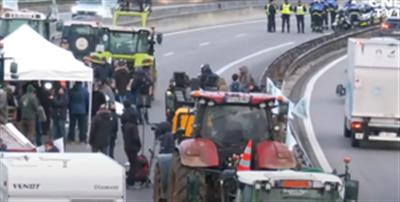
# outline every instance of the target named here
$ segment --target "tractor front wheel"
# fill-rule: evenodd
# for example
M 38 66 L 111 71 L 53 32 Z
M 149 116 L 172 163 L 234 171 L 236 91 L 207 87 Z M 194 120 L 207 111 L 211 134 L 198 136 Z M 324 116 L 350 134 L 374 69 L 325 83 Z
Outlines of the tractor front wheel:
M 192 201 L 201 202 L 206 202 L 206 178 L 204 174 L 200 168 L 194 168 L 185 166 L 181 164 L 181 158 L 177 152 L 173 154 L 171 168 L 169 176 L 168 191 L 168 202 L 188 202 Z M 190 183 L 190 179 L 197 179 L 194 186 Z

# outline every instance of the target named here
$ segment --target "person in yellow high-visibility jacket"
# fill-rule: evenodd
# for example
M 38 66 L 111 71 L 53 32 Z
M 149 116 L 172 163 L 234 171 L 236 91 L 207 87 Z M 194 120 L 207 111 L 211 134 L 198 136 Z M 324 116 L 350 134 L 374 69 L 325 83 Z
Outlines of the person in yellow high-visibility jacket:
M 297 25 L 297 29 L 298 33 L 304 33 L 304 16 L 306 12 L 306 8 L 305 4 L 302 3 L 301 0 L 299 0 L 298 3 L 294 9 L 294 11 L 296 14 Z
M 282 4 L 280 8 L 282 17 L 282 32 L 284 32 L 285 23 L 287 26 L 287 32 L 290 33 L 290 16 L 292 12 L 292 7 L 288 0 L 285 0 L 283 4 Z
M 276 10 L 276 5 L 274 1 L 275 0 L 267 0 L 270 2 L 265 5 L 265 12 L 268 18 L 267 29 L 268 32 L 275 32 L 276 30 L 275 20 Z

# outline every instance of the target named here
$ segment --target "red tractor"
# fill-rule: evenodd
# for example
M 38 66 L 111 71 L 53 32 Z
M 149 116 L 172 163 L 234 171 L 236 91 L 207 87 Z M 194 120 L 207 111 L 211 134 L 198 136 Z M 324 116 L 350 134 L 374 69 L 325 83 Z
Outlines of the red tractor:
M 288 103 L 284 101 L 283 97 L 257 93 L 246 94 L 242 93 L 195 91 L 190 95 L 194 98 L 195 104 L 192 115 L 195 119 L 193 126 L 193 134 L 188 137 L 183 135 L 186 128 L 180 129 L 176 137 L 179 141 L 176 151 L 172 154 L 159 154 L 155 170 L 154 189 L 154 201 L 185 202 L 195 201 L 199 202 L 218 201 L 233 201 L 236 195 L 237 185 L 235 178 L 237 164 L 248 142 L 252 140 L 254 147 L 251 148 L 252 153 L 248 167 L 257 170 L 272 170 L 291 169 L 296 167 L 297 163 L 294 156 L 280 140 L 284 140 L 285 129 L 280 123 L 287 117 Z

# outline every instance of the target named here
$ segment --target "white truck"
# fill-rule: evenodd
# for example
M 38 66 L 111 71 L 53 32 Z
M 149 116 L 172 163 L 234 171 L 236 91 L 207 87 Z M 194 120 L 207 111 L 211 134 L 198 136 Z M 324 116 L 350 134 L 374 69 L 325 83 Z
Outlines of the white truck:
M 75 5 L 71 7 L 72 18 L 74 18 L 80 16 L 88 16 L 86 15 L 92 16 L 96 16 L 104 18 L 112 18 L 114 10 L 118 7 L 118 1 L 116 0 L 78 0 L 76 5 Z
M 345 108 L 344 137 L 351 137 L 351 143 L 353 147 L 359 147 L 361 141 L 367 141 L 394 142 L 400 142 L 400 41 L 390 38 L 353 39 L 348 40 L 348 65 L 347 71 L 348 79 L 345 86 L 339 84 L 338 88 L 345 89 Z
M 103 154 L 97 153 L 0 153 L 0 201 L 3 202 L 122 202 L 126 201 L 125 169 L 119 164 Z

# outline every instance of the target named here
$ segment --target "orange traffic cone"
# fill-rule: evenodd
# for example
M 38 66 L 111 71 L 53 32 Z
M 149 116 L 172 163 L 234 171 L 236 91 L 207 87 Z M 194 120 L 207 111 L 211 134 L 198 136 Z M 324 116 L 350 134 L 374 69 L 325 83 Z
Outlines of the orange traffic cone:
M 246 147 L 242 155 L 242 157 L 237 167 L 237 171 L 247 171 L 251 170 L 250 165 L 251 167 L 251 157 L 252 143 L 253 143 L 251 138 L 248 142 Z

